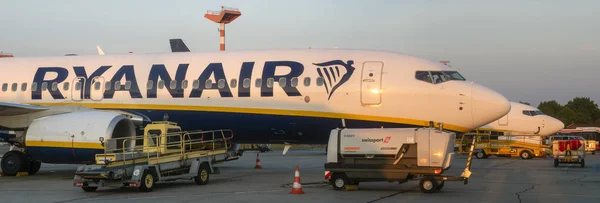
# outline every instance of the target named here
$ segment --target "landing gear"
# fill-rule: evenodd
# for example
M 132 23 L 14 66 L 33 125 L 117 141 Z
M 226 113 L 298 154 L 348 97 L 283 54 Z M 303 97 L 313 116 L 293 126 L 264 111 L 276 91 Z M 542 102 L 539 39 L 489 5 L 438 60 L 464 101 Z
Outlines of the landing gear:
M 28 171 L 29 175 L 33 175 L 37 173 L 40 169 L 41 165 L 41 162 L 33 160 L 32 160 L 30 161 L 29 162 L 29 166 Z
M 4 175 L 11 176 L 15 176 L 19 172 L 28 172 L 28 174 L 32 175 L 38 172 L 41 166 L 41 162 L 33 160 L 30 160 L 26 154 L 20 151 L 9 151 L 3 155 L 0 165 Z
M 4 174 L 8 176 L 14 176 L 19 172 L 23 172 L 27 171 L 29 165 L 28 160 L 26 156 L 23 152 L 17 151 L 9 151 L 3 155 L 1 162 L 1 167 Z

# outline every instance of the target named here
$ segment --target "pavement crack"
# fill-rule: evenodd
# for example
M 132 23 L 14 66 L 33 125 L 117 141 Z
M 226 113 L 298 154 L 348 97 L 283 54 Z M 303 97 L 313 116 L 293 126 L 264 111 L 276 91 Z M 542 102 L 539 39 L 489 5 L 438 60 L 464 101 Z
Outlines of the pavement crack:
M 374 200 L 369 201 L 366 203 L 371 203 L 375 202 L 388 198 L 401 194 L 407 192 L 405 191 L 399 191 L 401 192 L 397 192 L 390 195 L 384 196 Z
M 535 184 L 533 185 L 529 188 L 519 192 L 515 193 L 515 194 L 517 197 L 519 201 L 519 203 L 521 203 L 522 202 L 521 195 L 522 194 L 529 191 L 533 190 L 537 185 L 538 185 L 540 184 Z

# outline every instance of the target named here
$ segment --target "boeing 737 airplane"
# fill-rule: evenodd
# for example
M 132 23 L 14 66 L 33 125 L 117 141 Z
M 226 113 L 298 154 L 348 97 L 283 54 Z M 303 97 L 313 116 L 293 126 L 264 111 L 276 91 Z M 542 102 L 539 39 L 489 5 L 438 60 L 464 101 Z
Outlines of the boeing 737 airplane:
M 497 120 L 481 127 L 480 130 L 487 131 L 492 131 L 492 133 L 496 135 L 531 136 L 548 136 L 557 132 L 565 127 L 563 122 L 550 116 L 544 114 L 538 109 L 534 107 L 516 102 L 510 102 L 511 106 L 511 109 L 508 114 Z
M 14 175 L 19 171 L 37 172 L 41 163 L 89 163 L 94 161 L 94 154 L 104 152 L 99 139 L 135 136 L 136 126 L 146 121 L 169 120 L 177 123 L 185 130 L 233 129 L 235 143 L 251 143 L 325 144 L 332 129 L 340 127 L 357 128 L 394 128 L 437 125 L 442 122 L 444 129 L 456 132 L 466 132 L 504 116 L 511 109 L 508 100 L 497 92 L 467 80 L 456 71 L 441 64 L 402 54 L 376 51 L 307 49 L 297 50 L 197 53 L 141 54 L 129 55 L 79 56 L 38 58 L 10 58 L 0 60 L 0 125 L 3 130 L 15 131 L 16 135 L 9 139 L 9 143 L 22 149 L 8 152 L 2 157 L 2 171 L 8 175 Z

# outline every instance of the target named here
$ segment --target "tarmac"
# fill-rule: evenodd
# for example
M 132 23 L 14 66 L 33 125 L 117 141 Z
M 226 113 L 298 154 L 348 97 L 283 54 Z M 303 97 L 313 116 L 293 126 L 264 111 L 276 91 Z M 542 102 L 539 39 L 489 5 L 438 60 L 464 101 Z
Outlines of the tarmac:
M 448 203 L 461 202 L 600 202 L 600 155 L 587 155 L 585 168 L 575 165 L 564 165 L 554 168 L 552 159 L 538 158 L 527 160 L 512 158 L 491 157 L 487 159 L 474 159 L 471 169 L 473 173 L 467 185 L 462 182 L 447 182 L 441 192 L 430 194 L 422 193 L 419 189 L 417 180 L 401 184 L 394 182 L 361 182 L 357 191 L 337 191 L 325 182 L 323 165 L 327 159 L 324 149 L 292 149 L 285 156 L 278 150 L 260 154 L 262 169 L 254 169 L 256 157 L 255 151 L 247 151 L 241 159 L 221 164 L 221 174 L 211 174 L 208 185 L 199 186 L 190 181 L 179 181 L 157 185 L 151 193 L 143 193 L 131 188 L 99 188 L 97 192 L 87 193 L 72 184 L 73 173 L 78 165 L 43 164 L 39 174 L 22 177 L 0 177 L 0 202 L 145 202 L 284 202 L 288 203 L 301 202 L 442 202 Z M 460 175 L 468 157 L 460 155 L 453 160 L 451 169 L 444 173 L 448 175 Z M 300 177 L 304 194 L 298 195 L 290 194 L 296 165 L 300 167 Z M 0 146 L 0 154 L 6 153 L 8 146 Z

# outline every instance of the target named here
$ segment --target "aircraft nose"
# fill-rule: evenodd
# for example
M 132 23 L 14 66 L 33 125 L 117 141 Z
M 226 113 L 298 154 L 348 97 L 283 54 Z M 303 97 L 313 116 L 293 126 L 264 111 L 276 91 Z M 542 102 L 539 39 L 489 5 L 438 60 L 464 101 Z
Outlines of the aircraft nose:
M 550 116 L 546 116 L 549 117 L 546 119 L 547 123 L 548 124 L 544 127 L 549 131 L 545 134 L 549 135 L 558 132 L 558 131 L 563 129 L 565 126 L 563 122 L 557 119 Z
M 482 126 L 498 119 L 502 117 L 507 114 L 510 110 L 511 106 L 509 100 L 502 95 L 495 91 L 483 86 L 479 85 L 475 83 L 472 83 L 472 92 L 471 96 L 473 124 L 475 128 Z

